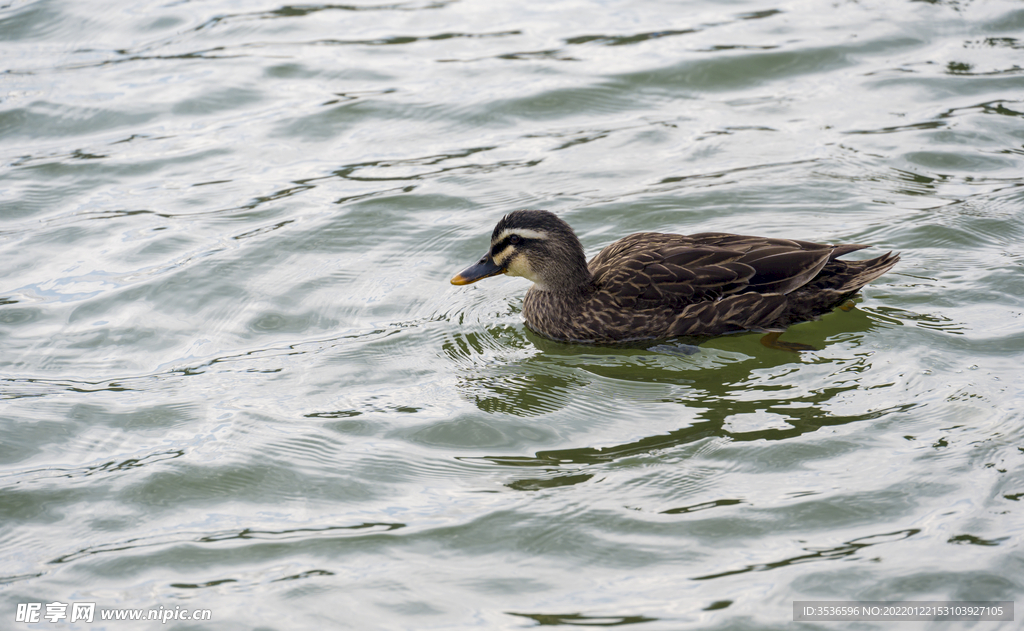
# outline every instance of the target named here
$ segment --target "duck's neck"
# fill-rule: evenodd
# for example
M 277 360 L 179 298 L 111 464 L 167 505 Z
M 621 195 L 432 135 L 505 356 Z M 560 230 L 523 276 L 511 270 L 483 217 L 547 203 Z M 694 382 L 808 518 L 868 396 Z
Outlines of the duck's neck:
M 561 278 L 559 282 L 549 278 L 547 282 L 539 281 L 534 283 L 533 290 L 542 292 L 566 299 L 583 298 L 590 294 L 593 290 L 593 284 L 589 273 L 585 277 L 581 275 L 579 278 Z
M 536 290 L 550 293 L 568 299 L 585 296 L 592 291 L 593 279 L 588 267 L 581 244 L 577 241 L 571 244 L 566 244 L 555 253 L 554 262 L 546 266 L 534 280 Z

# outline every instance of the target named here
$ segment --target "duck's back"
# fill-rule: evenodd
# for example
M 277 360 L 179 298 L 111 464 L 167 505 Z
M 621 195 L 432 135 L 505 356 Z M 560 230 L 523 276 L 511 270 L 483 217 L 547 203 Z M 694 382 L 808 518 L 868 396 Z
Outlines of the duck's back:
M 559 296 L 531 288 L 524 303 L 524 316 L 533 329 L 551 338 L 575 341 L 609 342 L 682 336 L 713 336 L 735 331 L 775 329 L 822 315 L 892 267 L 899 257 L 889 255 L 866 261 L 843 262 L 835 258 L 866 246 L 857 245 L 836 246 L 800 241 L 715 233 L 681 235 L 646 232 L 630 235 L 608 246 L 587 264 L 594 281 L 585 296 Z

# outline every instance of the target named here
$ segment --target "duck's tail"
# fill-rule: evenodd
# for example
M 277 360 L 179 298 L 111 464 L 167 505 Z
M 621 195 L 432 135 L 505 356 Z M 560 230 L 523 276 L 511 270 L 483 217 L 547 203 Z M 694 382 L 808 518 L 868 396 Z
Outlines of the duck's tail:
M 857 261 L 841 261 L 833 258 L 811 282 L 788 295 L 789 303 L 787 311 L 777 322 L 775 326 L 787 326 L 792 323 L 815 319 L 844 303 L 866 285 L 889 271 L 900 259 L 899 254 L 890 252 L 877 258 Z
M 836 270 L 828 270 L 831 265 L 826 267 L 819 276 L 820 278 L 832 272 L 827 288 L 837 292 L 844 299 L 856 293 L 869 283 L 888 272 L 901 259 L 898 253 L 890 252 L 877 258 L 858 261 L 834 261 Z

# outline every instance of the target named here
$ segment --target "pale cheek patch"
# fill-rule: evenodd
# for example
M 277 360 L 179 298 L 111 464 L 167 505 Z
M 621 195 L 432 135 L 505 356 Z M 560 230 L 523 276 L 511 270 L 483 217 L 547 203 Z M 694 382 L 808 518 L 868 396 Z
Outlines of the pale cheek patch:
M 506 269 L 506 274 L 512 276 L 517 276 L 525 278 L 534 282 L 537 282 L 534 276 L 534 272 L 528 262 L 524 255 L 513 256 Z

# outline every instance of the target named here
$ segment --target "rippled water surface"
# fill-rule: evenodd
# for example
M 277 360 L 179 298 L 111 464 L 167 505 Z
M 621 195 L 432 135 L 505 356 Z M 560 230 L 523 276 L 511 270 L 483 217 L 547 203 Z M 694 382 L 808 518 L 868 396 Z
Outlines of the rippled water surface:
M 1009 0 L 637 2 L 409 1 L 320 5 L 231 0 L 148 2 L 9 0 L 0 7 L 0 616 L 2 628 L 151 629 L 433 629 L 634 626 L 645 629 L 791 629 L 793 600 L 1019 600 L 1024 592 L 1024 378 L 1024 3 Z M 524 207 L 554 210 L 573 224 L 590 254 L 628 233 L 724 231 L 872 245 L 869 256 L 900 250 L 902 263 L 866 289 L 856 309 L 795 326 L 786 336 L 820 349 L 799 354 L 767 349 L 754 333 L 705 341 L 693 355 L 673 347 L 591 348 L 547 342 L 524 328 L 520 314 L 526 280 L 504 277 L 456 288 L 447 279 L 480 256 L 500 215 Z M 95 622 L 15 622 L 19 603 L 96 603 Z M 100 609 L 209 609 L 213 620 L 134 623 L 98 620 Z M 831 622 L 804 628 L 890 629 L 896 623 Z M 1017 623 L 949 623 L 941 628 L 1010 629 Z

